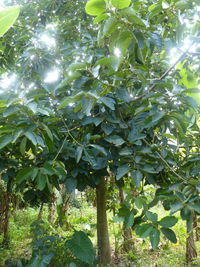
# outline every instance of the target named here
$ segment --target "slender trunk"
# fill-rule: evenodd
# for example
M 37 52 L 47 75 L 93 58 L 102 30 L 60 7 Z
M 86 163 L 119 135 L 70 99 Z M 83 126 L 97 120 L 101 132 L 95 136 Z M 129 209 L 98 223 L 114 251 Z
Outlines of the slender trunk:
M 126 229 L 123 225 L 123 237 L 124 241 L 123 248 L 125 252 L 128 252 L 131 248 L 133 244 L 132 239 L 132 233 L 130 228 Z M 119 193 L 120 203 L 122 204 L 124 201 L 124 193 L 122 188 L 119 188 Z
M 61 227 L 65 224 L 67 225 L 68 223 L 66 214 L 69 206 L 69 202 L 71 198 L 71 196 L 66 194 L 63 198 L 63 203 L 61 205 L 60 210 L 58 216 L 58 220 L 59 224 Z
M 196 241 L 199 241 L 200 239 L 200 227 L 198 226 L 197 215 L 196 213 L 194 216 L 193 228 L 195 229 L 195 237 Z
M 109 238 L 106 208 L 106 180 L 103 176 L 99 184 L 97 185 L 96 190 L 97 210 L 97 235 L 98 251 L 99 263 L 103 265 L 108 265 L 111 261 L 111 252 Z
M 8 229 L 9 231 L 9 211 L 10 201 L 10 197 L 8 192 L 7 191 L 4 195 L 4 203 L 5 207 L 4 205 L 3 218 L 3 238 L 2 245 L 4 246 L 8 246 L 9 242 Z
M 41 220 L 42 218 L 42 216 L 44 204 L 42 201 L 39 211 L 38 216 L 38 220 Z
M 187 232 L 188 236 L 186 242 L 186 262 L 187 264 L 191 264 L 193 261 L 197 256 L 197 252 L 194 239 L 194 235 L 193 230 L 191 226 L 192 225 L 191 220 L 187 220 L 186 222 Z M 193 223 L 193 218 L 192 221 Z
M 54 223 L 55 216 L 56 210 L 56 205 L 55 203 L 56 199 L 55 194 L 53 194 L 51 200 L 49 204 L 49 209 L 48 220 L 50 223 Z

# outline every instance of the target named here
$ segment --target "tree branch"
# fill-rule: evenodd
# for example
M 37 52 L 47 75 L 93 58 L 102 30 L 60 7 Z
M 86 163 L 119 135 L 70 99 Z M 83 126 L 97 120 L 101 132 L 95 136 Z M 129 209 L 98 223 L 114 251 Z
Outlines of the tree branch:
M 157 79 L 157 81 L 161 81 L 169 75 L 169 74 L 181 60 L 185 57 L 188 52 L 189 48 L 184 52 L 183 52 L 181 56 L 175 61 L 165 73 L 163 73 L 161 77 Z M 150 92 L 157 86 L 157 84 L 153 84 L 149 89 L 148 92 L 141 95 L 129 101 L 132 102 L 136 102 L 144 97 Z

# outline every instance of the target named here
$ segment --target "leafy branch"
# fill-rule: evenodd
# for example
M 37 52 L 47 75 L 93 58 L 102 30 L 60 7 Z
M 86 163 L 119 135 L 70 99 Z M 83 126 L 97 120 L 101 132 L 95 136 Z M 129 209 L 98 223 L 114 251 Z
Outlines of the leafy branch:
M 182 55 L 180 55 L 180 57 L 171 65 L 173 66 L 170 66 L 168 70 L 164 73 L 162 75 L 160 78 L 156 79 L 157 81 L 161 81 L 169 75 L 170 73 L 175 67 L 188 53 L 189 47 L 187 50 L 182 53 Z M 146 93 L 145 93 L 129 101 L 132 102 L 137 102 L 137 101 L 142 99 L 143 98 L 148 94 Z M 149 88 L 148 93 L 154 90 L 157 85 L 156 83 L 154 84 Z

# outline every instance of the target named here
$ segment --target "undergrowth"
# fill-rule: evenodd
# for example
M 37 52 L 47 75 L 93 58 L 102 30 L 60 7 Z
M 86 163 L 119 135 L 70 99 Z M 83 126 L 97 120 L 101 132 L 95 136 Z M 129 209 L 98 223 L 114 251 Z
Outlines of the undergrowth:
M 144 240 L 140 238 L 133 233 L 132 247 L 128 252 L 124 252 L 123 248 L 122 227 L 120 223 L 113 222 L 111 212 L 108 215 L 109 220 L 110 236 L 113 255 L 113 266 L 130 267 L 134 266 L 137 267 L 181 267 L 185 266 L 185 252 L 186 234 L 184 221 L 179 220 L 178 222 L 173 228 L 176 233 L 178 242 L 174 245 L 167 240 L 163 236 L 158 251 L 152 251 L 149 240 L 148 239 Z M 0 247 L 0 267 L 4 267 L 6 259 L 14 261 L 21 258 L 29 260 L 31 258 L 32 252 L 31 246 L 32 238 L 30 229 L 30 225 L 36 220 L 39 212 L 38 208 L 29 208 L 31 207 L 18 211 L 10 217 L 9 233 L 10 243 L 8 248 L 4 248 Z M 42 220 L 49 226 L 50 232 L 61 238 L 66 238 L 73 234 L 74 231 L 84 231 L 92 241 L 95 247 L 96 245 L 96 226 L 95 209 L 86 202 L 81 200 L 81 204 L 79 208 L 71 207 L 68 212 L 66 220 L 67 224 L 62 227 L 55 225 L 50 225 L 47 220 L 48 215 L 48 211 L 47 207 L 44 208 Z M 157 207 L 156 211 L 161 219 L 167 213 L 161 207 Z M 200 252 L 200 242 L 196 242 L 198 252 Z M 196 266 L 200 266 L 200 258 L 197 258 L 196 262 Z M 2 236 L 0 236 L 0 241 L 1 243 Z

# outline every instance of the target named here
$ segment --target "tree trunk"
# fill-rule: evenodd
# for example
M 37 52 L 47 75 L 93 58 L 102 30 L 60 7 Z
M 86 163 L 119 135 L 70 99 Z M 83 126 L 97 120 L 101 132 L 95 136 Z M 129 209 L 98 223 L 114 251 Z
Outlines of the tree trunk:
M 2 245 L 4 246 L 8 246 L 9 242 L 8 229 L 9 231 L 9 211 L 10 201 L 10 197 L 8 192 L 7 192 L 5 193 L 4 194 L 4 202 L 3 200 L 4 204 L 3 217 L 3 227 L 2 225 L 3 238 Z
M 131 248 L 133 244 L 132 239 L 132 233 L 130 228 L 126 229 L 123 225 L 123 237 L 124 241 L 123 248 L 125 252 L 128 252 Z M 124 201 L 124 193 L 122 188 L 119 188 L 119 193 L 120 203 L 122 204 Z
M 102 177 L 100 183 L 97 185 L 96 190 L 97 210 L 97 235 L 98 251 L 99 263 L 103 265 L 108 265 L 111 261 L 111 252 L 109 238 L 106 208 L 106 181 L 105 177 Z
M 44 203 L 42 201 L 39 211 L 38 216 L 38 220 L 41 220 L 42 218 L 43 209 Z
M 56 205 L 55 200 L 56 202 L 56 198 L 55 194 L 53 194 L 51 200 L 49 204 L 49 209 L 48 220 L 50 223 L 54 223 L 55 216 L 56 212 Z
M 194 235 L 191 225 L 191 221 L 189 220 L 186 221 L 187 232 L 188 236 L 186 242 L 186 262 L 187 264 L 191 264 L 193 261 L 197 256 L 197 252 L 194 239 Z M 193 222 L 193 219 L 192 220 Z
M 68 210 L 69 206 L 69 204 L 71 197 L 70 195 L 66 194 L 66 191 L 63 197 L 63 201 L 61 205 L 60 203 L 58 215 L 58 219 L 57 220 L 60 226 L 62 227 L 64 225 L 68 225 L 67 217 L 66 214 Z
M 200 239 L 200 227 L 198 226 L 197 215 L 196 213 L 194 216 L 193 228 L 195 229 L 195 237 L 196 241 L 199 241 Z

